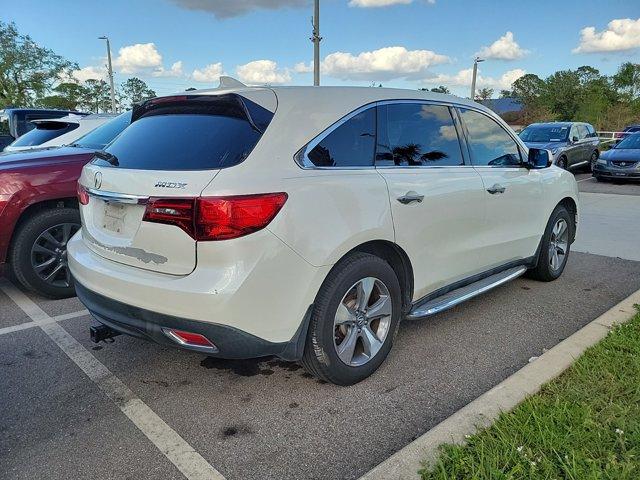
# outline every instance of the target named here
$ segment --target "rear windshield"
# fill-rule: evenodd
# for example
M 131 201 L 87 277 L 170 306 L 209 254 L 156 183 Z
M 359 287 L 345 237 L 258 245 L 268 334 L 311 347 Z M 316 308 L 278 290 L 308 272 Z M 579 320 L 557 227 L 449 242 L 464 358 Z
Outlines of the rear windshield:
M 132 112 L 128 111 L 119 115 L 96 128 L 83 136 L 71 145 L 97 150 L 101 150 L 112 141 L 130 124 Z
M 565 126 L 532 126 L 525 128 L 520 134 L 520 138 L 525 142 L 530 142 L 534 143 L 539 142 L 556 142 L 565 141 L 568 139 L 569 127 Z
M 132 123 L 105 150 L 113 156 L 109 162 L 96 158 L 94 163 L 104 166 L 114 166 L 120 168 L 152 170 L 203 170 L 230 167 L 243 161 L 250 153 L 261 137 L 272 117 L 273 113 L 239 95 L 229 94 L 216 96 L 191 96 L 157 99 L 149 101 L 134 109 Z
M 50 122 L 37 123 L 36 127 L 19 137 L 16 141 L 12 143 L 12 146 L 18 146 L 22 147 L 29 146 L 37 146 L 78 128 L 78 123 Z

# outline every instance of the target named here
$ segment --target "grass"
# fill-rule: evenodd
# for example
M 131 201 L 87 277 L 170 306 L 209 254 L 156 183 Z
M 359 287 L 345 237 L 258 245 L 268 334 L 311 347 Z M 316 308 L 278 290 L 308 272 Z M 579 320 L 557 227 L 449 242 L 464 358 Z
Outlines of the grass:
M 492 426 L 468 437 L 466 445 L 447 445 L 440 447 L 440 457 L 419 471 L 424 480 L 441 479 L 505 479 L 640 480 L 640 309 L 630 322 L 614 328 L 604 340 L 587 350 L 577 362 L 559 377 L 545 386 L 539 393 L 528 398 L 511 412 L 502 414 Z

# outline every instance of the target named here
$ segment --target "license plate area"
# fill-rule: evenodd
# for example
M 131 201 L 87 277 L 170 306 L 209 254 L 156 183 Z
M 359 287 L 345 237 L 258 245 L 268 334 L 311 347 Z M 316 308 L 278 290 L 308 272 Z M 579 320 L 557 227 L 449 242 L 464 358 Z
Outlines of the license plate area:
M 125 225 L 127 211 L 125 205 L 121 203 L 105 201 L 104 203 L 102 227 L 106 230 L 113 233 L 118 234 L 123 232 Z

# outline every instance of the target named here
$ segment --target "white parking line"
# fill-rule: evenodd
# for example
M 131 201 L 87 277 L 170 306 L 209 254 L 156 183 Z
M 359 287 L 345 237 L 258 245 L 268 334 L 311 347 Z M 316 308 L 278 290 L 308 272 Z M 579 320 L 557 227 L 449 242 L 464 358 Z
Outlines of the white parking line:
M 73 362 L 102 390 L 152 443 L 170 460 L 188 480 L 224 480 L 223 476 L 198 453 L 176 432 L 170 427 L 122 382 L 60 325 L 22 292 L 4 280 L 0 280 L 0 289 L 44 331 Z
M 577 180 L 577 184 L 578 183 L 590 180 L 594 180 L 594 177 L 587 177 L 589 178 L 580 179 L 582 180 Z
M 32 321 L 27 322 L 20 324 L 12 326 L 0 328 L 0 336 L 6 334 L 24 330 L 40 326 L 42 324 L 47 323 L 54 323 L 60 321 L 74 318 L 78 318 L 89 314 L 88 310 L 81 310 L 83 311 L 73 312 L 56 316 L 48 319 L 39 323 Z

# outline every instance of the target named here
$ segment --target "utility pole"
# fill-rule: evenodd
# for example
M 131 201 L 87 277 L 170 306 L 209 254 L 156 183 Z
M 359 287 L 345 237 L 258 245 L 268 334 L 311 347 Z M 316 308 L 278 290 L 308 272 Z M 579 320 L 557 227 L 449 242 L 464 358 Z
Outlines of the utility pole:
M 314 45 L 314 86 L 320 86 L 320 41 L 323 39 L 320 37 L 319 18 L 319 0 L 314 0 L 314 15 L 312 20 L 313 28 L 312 36 L 310 39 Z
M 115 93 L 112 63 L 110 44 L 109 38 L 106 36 L 102 36 L 98 38 L 106 41 L 107 54 L 108 62 L 108 72 L 110 83 L 111 107 L 111 112 L 116 114 L 116 106 Z
M 478 63 L 482 62 L 485 60 L 477 56 L 474 59 L 473 71 L 471 89 L 471 98 L 472 102 L 475 98 L 476 81 L 477 73 L 477 67 Z

